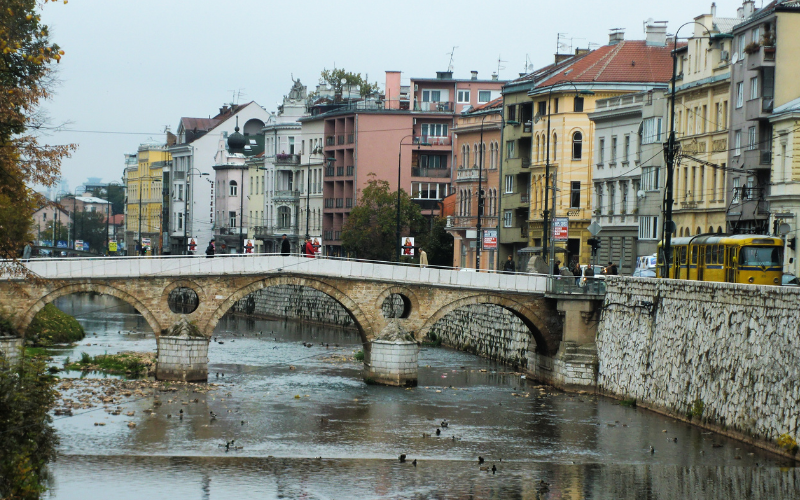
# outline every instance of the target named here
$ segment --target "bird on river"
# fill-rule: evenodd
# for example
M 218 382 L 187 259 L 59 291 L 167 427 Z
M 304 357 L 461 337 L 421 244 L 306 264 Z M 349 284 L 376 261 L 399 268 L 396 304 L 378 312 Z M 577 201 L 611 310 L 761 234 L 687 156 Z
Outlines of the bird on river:
M 213 411 L 210 411 L 210 414 L 211 420 L 215 420 L 217 416 Z
M 491 469 L 494 476 L 494 474 L 496 474 L 497 469 L 495 465 L 496 464 L 493 464 Z
M 399 456 L 399 462 L 401 463 L 405 463 L 406 459 L 406 454 L 402 454 L 400 455 Z
M 478 462 L 479 464 L 483 464 L 485 461 L 483 457 L 479 456 L 478 458 Z
M 417 461 L 415 458 L 412 462 L 412 464 L 415 468 L 417 465 Z
M 654 452 L 655 451 L 653 446 L 651 446 L 653 445 L 649 446 L 650 453 L 653 454 Z
M 442 428 L 447 428 L 449 424 L 448 423 L 446 419 L 444 419 L 440 424 Z
M 441 432 L 441 431 L 438 427 L 436 430 L 436 435 L 439 436 L 440 436 Z

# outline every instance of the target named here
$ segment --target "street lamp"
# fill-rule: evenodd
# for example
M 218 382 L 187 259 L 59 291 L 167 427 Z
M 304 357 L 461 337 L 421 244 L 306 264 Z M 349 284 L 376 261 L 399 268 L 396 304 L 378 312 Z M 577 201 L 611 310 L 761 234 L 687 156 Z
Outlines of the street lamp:
M 664 203 L 664 223 L 662 227 L 662 233 L 664 241 L 663 250 L 664 270 L 661 277 L 669 277 L 669 272 L 672 252 L 671 245 L 671 241 L 674 224 L 672 218 L 673 203 L 674 163 L 676 153 L 675 132 L 675 104 L 677 61 L 677 44 L 679 31 L 684 27 L 691 24 L 696 24 L 703 27 L 706 31 L 705 34 L 709 33 L 708 29 L 702 24 L 695 21 L 690 21 L 680 26 L 676 31 L 674 38 L 674 44 L 672 53 L 673 63 L 671 83 L 672 83 L 671 93 L 670 114 L 670 129 L 666 152 L 667 174 Z
M 478 210 L 476 227 L 477 241 L 476 266 L 476 272 L 480 272 L 480 260 L 483 240 L 481 232 L 482 230 L 482 226 L 481 221 L 483 213 L 483 202 L 482 175 L 482 170 L 485 154 L 485 147 L 483 141 L 484 120 L 489 114 L 484 114 L 481 120 L 479 147 L 479 159 L 478 163 L 479 169 L 478 176 L 479 180 L 478 191 L 478 197 L 477 210 Z
M 202 173 L 197 167 L 193 167 L 189 169 L 188 176 L 189 180 L 186 184 L 186 199 L 184 202 L 184 218 L 183 222 L 184 234 L 184 242 L 183 255 L 188 255 L 188 236 L 187 232 L 188 226 L 188 210 L 190 195 L 190 186 L 193 192 L 193 184 L 191 184 L 191 179 L 194 170 L 197 170 L 199 176 L 209 176 L 209 173 Z
M 400 263 L 401 247 L 401 238 L 400 234 L 401 230 L 400 223 L 401 195 L 401 160 L 403 140 L 415 136 L 412 134 L 402 137 L 399 143 L 398 162 L 398 176 L 397 191 L 396 224 L 396 261 Z M 420 137 L 419 145 L 429 146 L 431 144 L 422 142 L 422 137 Z
M 547 105 L 547 126 L 546 149 L 544 202 L 543 217 L 543 237 L 542 256 L 548 254 L 548 262 L 549 274 L 555 274 L 553 269 L 555 258 L 555 246 L 551 241 L 549 255 L 548 252 L 548 239 L 552 230 L 550 220 L 550 216 L 551 212 L 548 208 L 548 204 L 550 177 L 550 146 L 551 100 L 552 94 L 554 89 L 567 85 L 571 85 L 575 90 L 577 94 L 584 95 L 593 95 L 594 92 L 587 90 L 580 91 L 572 81 L 563 81 L 551 85 L 548 92 Z M 552 214 L 555 215 L 555 181 L 552 184 L 553 191 L 552 202 Z

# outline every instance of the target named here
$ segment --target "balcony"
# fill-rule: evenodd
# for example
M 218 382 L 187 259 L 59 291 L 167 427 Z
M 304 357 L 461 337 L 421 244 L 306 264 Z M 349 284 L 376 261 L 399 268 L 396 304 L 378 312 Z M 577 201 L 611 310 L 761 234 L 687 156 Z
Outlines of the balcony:
M 457 175 L 456 182 L 467 182 L 478 181 L 479 173 L 479 168 L 460 169 L 457 170 Z M 486 169 L 481 169 L 480 175 L 482 181 L 487 181 L 487 174 Z
M 346 175 L 349 176 L 353 176 L 354 174 L 354 166 L 347 166 L 346 169 Z
M 334 175 L 335 170 L 334 167 L 326 167 L 325 170 L 325 177 L 333 177 Z
M 421 144 L 435 146 L 450 146 L 452 141 L 451 140 L 451 136 L 414 136 L 414 144 Z
M 745 105 L 745 116 L 746 120 L 751 120 L 766 119 L 772 111 L 774 102 L 774 97 L 764 97 L 747 101 Z
M 276 154 L 274 162 L 276 166 L 283 165 L 296 166 L 300 164 L 300 155 L 294 154 Z
M 353 144 L 354 142 L 354 137 L 355 137 L 353 133 L 349 133 L 351 134 L 347 134 L 347 143 L 349 144 Z
M 412 177 L 422 177 L 441 178 L 445 178 L 449 179 L 451 176 L 451 169 L 449 168 L 440 169 L 428 168 L 412 168 Z
M 528 193 L 522 193 L 520 196 L 520 203 L 526 203 L 526 204 L 530 202 L 530 194 Z
M 326 146 L 334 146 L 335 144 L 335 137 L 333 136 L 327 136 L 326 139 Z
M 299 200 L 300 195 L 300 191 L 292 190 L 276 190 L 274 194 L 273 198 L 275 202 L 295 202 Z
M 743 152 L 742 158 L 744 167 L 749 168 L 770 168 L 772 162 L 771 151 L 764 151 L 756 149 L 748 149 Z
M 746 56 L 747 70 L 756 70 L 765 67 L 775 67 L 775 46 L 770 47 L 760 47 L 757 51 Z
M 531 159 L 524 157 L 519 157 L 515 158 L 506 158 L 508 169 L 526 169 L 530 168 L 531 164 Z
M 455 109 L 454 102 L 422 102 L 414 101 L 414 111 L 423 112 L 446 113 L 454 113 Z
M 336 176 L 344 176 L 344 172 L 345 172 L 344 166 L 340 166 L 336 168 Z
M 419 206 L 421 210 L 440 210 L 441 200 L 431 199 L 412 199 L 412 201 Z

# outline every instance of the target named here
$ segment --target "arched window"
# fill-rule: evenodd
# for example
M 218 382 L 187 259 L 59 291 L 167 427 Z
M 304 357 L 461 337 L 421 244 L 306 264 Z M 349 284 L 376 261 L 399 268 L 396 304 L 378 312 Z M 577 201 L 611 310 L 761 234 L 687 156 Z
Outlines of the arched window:
M 713 226 L 710 226 L 708 232 L 709 234 L 713 234 L 714 233 L 714 229 Z
M 473 167 L 477 168 L 479 160 L 478 144 L 477 146 L 476 142 L 474 145 L 473 143 L 474 163 Z
M 701 233 L 702 232 L 700 227 L 698 226 L 696 229 L 696 235 L 700 235 Z
M 538 162 L 540 155 L 540 139 L 538 135 L 536 137 L 536 141 L 535 146 L 536 146 L 534 158 Z
M 553 161 L 557 161 L 557 134 L 555 133 L 553 134 L 552 145 L 552 157 Z
M 467 192 L 467 215 L 471 216 L 472 212 L 471 210 L 472 200 L 472 191 L 470 188 Z
M 278 207 L 278 225 L 277 225 L 279 229 L 289 228 L 291 225 L 291 213 L 290 208 L 285 206 Z
M 582 132 L 576 132 L 573 134 L 572 155 L 572 160 L 578 160 L 582 159 Z
M 718 226 L 717 230 L 717 234 L 722 234 L 723 232 L 721 226 Z
M 463 160 L 463 166 L 465 169 L 470 167 L 469 161 L 470 151 L 469 145 L 465 145 L 464 147 Z
M 232 180 L 229 183 L 229 192 L 230 196 L 237 196 L 238 194 L 238 187 L 236 181 Z

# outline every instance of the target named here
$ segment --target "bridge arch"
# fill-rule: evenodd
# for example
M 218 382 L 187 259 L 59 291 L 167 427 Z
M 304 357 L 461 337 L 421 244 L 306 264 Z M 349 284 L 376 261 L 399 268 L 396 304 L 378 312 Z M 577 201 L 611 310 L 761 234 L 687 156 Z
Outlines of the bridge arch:
M 434 325 L 448 314 L 461 308 L 472 305 L 495 305 L 510 311 L 528 327 L 536 343 L 536 353 L 549 354 L 558 346 L 551 346 L 547 339 L 546 335 L 549 331 L 547 324 L 530 308 L 514 300 L 496 294 L 476 294 L 458 299 L 443 306 L 434 313 L 423 325 L 418 332 L 417 337 L 421 339 L 428 335 Z
M 366 342 L 374 336 L 372 324 L 356 302 L 340 290 L 320 280 L 309 278 L 290 276 L 282 276 L 257 280 L 237 290 L 218 306 L 211 316 L 203 331 L 206 336 L 211 336 L 218 322 L 239 300 L 256 291 L 280 285 L 291 285 L 309 287 L 327 295 L 339 303 L 352 318 L 361 338 L 362 342 Z
M 112 296 L 124 301 L 133 307 L 145 318 L 155 335 L 159 336 L 162 330 L 162 326 L 152 312 L 140 301 L 135 297 L 124 291 L 109 285 L 98 283 L 72 283 L 52 290 L 37 301 L 22 315 L 20 321 L 17 326 L 20 332 L 25 332 L 32 321 L 36 314 L 48 304 L 60 297 L 77 293 L 97 293 Z
M 376 311 L 381 311 L 384 303 L 389 297 L 395 294 L 403 297 L 407 309 L 403 317 L 408 317 L 412 315 L 419 315 L 420 307 L 419 300 L 415 292 L 407 287 L 396 285 L 398 286 L 392 286 L 382 291 L 375 300 L 374 307 Z

